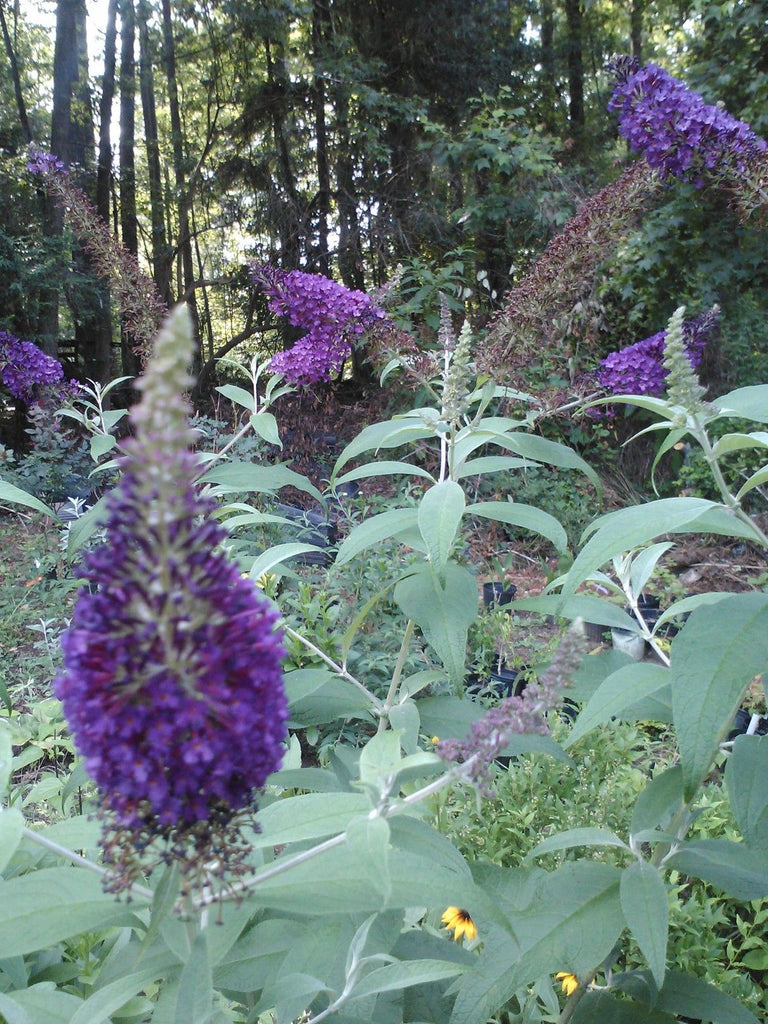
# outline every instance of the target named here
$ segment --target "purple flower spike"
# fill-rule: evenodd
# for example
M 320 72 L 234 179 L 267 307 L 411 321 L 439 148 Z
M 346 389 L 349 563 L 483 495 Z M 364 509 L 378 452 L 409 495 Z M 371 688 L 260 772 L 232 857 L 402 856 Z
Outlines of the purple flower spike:
M 630 59 L 620 58 L 612 63 L 617 82 L 608 109 L 619 111 L 619 130 L 635 150 L 643 153 L 649 165 L 658 171 L 661 177 L 674 176 L 701 186 L 705 177 L 730 172 L 742 175 L 751 159 L 766 151 L 768 144 L 753 132 L 747 124 L 736 119 L 718 106 L 706 104 L 700 95 L 688 89 L 685 84 L 654 64 L 640 66 Z
M 286 317 L 291 325 L 307 331 L 291 348 L 272 357 L 270 371 L 283 374 L 289 382 L 302 386 L 329 380 L 339 372 L 351 352 L 353 343 L 379 320 L 385 319 L 385 313 L 374 305 L 368 295 L 360 291 L 351 290 L 321 275 L 297 271 L 286 272 L 266 264 L 253 269 L 252 278 L 268 297 L 270 312 Z
M 14 397 L 26 403 L 32 399 L 36 385 L 54 384 L 61 382 L 64 378 L 63 368 L 57 360 L 47 355 L 32 342 L 20 340 L 8 332 L 0 329 L 0 379 Z
M 64 162 L 59 159 L 53 154 L 46 153 L 41 151 L 31 151 L 29 160 L 27 166 L 28 171 L 35 175 L 66 175 L 66 170 Z
M 157 338 L 154 355 L 140 385 L 144 397 L 131 416 L 138 435 L 126 444 L 122 476 L 109 501 L 105 543 L 85 556 L 82 574 L 99 588 L 80 591 L 70 627 L 63 637 L 64 667 L 54 685 L 88 769 L 119 826 L 139 846 L 158 836 L 168 841 L 175 857 L 190 844 L 221 859 L 222 833 L 240 811 L 255 809 L 254 795 L 281 763 L 288 716 L 281 669 L 283 650 L 273 607 L 221 550 L 225 532 L 210 516 L 216 503 L 200 494 L 195 482 L 200 465 L 189 447 L 191 437 L 181 393 L 189 383 L 185 367 L 190 354 L 188 313 L 177 309 Z

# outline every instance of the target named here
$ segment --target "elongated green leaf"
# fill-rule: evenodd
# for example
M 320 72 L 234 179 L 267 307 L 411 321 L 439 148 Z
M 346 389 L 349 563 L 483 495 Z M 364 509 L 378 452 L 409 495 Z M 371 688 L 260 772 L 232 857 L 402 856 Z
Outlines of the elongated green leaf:
M 260 555 L 253 563 L 250 570 L 250 578 L 255 581 L 279 565 L 301 555 L 313 552 L 322 552 L 326 550 L 315 545 L 295 542 L 279 544 L 269 548 Z
M 667 889 L 657 868 L 646 862 L 636 861 L 622 872 L 620 891 L 621 907 L 627 924 L 647 961 L 657 987 L 661 988 L 665 977 L 669 911 Z
M 539 843 L 525 856 L 527 860 L 555 851 L 586 846 L 609 846 L 622 848 L 629 852 L 629 847 L 617 836 L 609 830 L 597 827 L 581 827 L 568 830 L 551 836 Z
M 589 991 L 584 996 L 576 1008 L 572 1020 L 572 1024 L 641 1024 L 677 1024 L 677 1018 L 640 1003 L 635 1003 L 614 998 L 611 992 L 601 991 Z
M 460 685 L 464 676 L 468 627 L 478 615 L 478 594 L 476 580 L 467 569 L 450 561 L 445 568 L 444 587 L 431 566 L 421 567 L 417 572 L 400 581 L 395 588 L 395 599 L 406 617 L 417 623 L 456 687 Z
M 6 994 L 0 994 L 0 1015 L 10 1024 L 70 1024 L 71 1017 L 82 1001 L 74 995 L 64 992 L 50 981 L 35 984 L 24 990 Z
M 633 595 L 639 597 L 653 573 L 659 560 L 664 553 L 674 546 L 671 542 L 664 542 L 651 545 L 638 553 L 632 561 L 630 573 L 630 582 Z
M 259 811 L 257 817 L 260 831 L 252 840 L 253 846 L 270 847 L 300 841 L 322 838 L 345 831 L 350 822 L 356 817 L 366 815 L 370 810 L 370 803 L 364 794 L 340 792 L 331 794 L 306 794 L 276 801 Z
M 222 464 L 216 463 L 201 476 L 201 482 L 217 485 L 218 493 L 253 491 L 259 493 L 273 493 L 285 486 L 291 486 L 314 497 L 318 502 L 323 503 L 323 495 L 306 477 L 292 470 L 284 464 L 251 463 L 233 460 Z
M 768 669 L 768 594 L 762 593 L 733 594 L 714 605 L 703 607 L 694 612 L 673 644 L 671 662 L 673 712 L 683 768 L 686 800 L 690 800 L 708 771 L 720 739 L 732 720 L 745 687 L 757 675 Z
M 403 509 L 392 509 L 369 518 L 353 528 L 339 547 L 336 559 L 336 565 L 346 564 L 359 553 L 388 539 L 395 538 L 417 526 L 418 520 L 418 512 L 416 508 L 405 508 Z
M 217 391 L 234 404 L 238 405 L 247 410 L 248 412 L 253 413 L 255 408 L 255 402 L 253 393 L 239 386 L 230 384 L 215 387 Z
M 745 844 L 713 839 L 687 842 L 680 850 L 667 860 L 668 866 L 683 873 L 704 879 L 721 889 L 725 893 L 740 900 L 751 901 L 768 895 L 768 855 L 760 851 L 750 849 Z
M 380 894 L 382 911 L 387 905 L 391 894 L 391 882 L 389 874 L 389 849 L 390 829 L 388 823 L 382 818 L 371 818 L 367 815 L 350 823 L 346 830 L 346 846 L 352 856 L 363 869 L 367 869 L 373 887 Z
M 433 483 L 436 482 L 432 474 L 420 467 L 401 461 L 382 460 L 374 463 L 367 463 L 348 472 L 333 480 L 333 486 L 338 487 L 348 482 L 384 475 L 410 475 L 425 479 Z
M 559 552 L 564 552 L 568 545 L 567 536 L 564 529 L 555 517 L 536 507 L 516 502 L 483 502 L 473 504 L 467 507 L 466 512 L 470 515 L 475 515 L 535 532 L 551 541 Z
M 441 578 L 449 556 L 454 545 L 465 508 L 465 500 L 462 488 L 455 481 L 445 480 L 429 488 L 423 496 L 418 508 L 418 525 L 429 558 Z
M 710 1022 L 710 1024 L 759 1024 L 757 1018 L 740 1002 L 701 979 L 677 972 L 668 972 L 664 985 L 658 997 L 657 1008 L 679 1015 Z
M 508 471 L 526 466 L 526 460 L 518 457 L 500 456 L 485 456 L 465 462 L 459 472 L 454 473 L 457 480 L 477 475 L 487 476 L 497 472 Z
M 355 988 L 353 999 L 381 992 L 400 991 L 411 986 L 422 985 L 452 977 L 464 973 L 468 966 L 446 961 L 425 959 L 412 962 L 398 962 L 375 969 L 365 976 Z
M 411 416 L 368 425 L 342 451 L 333 469 L 331 481 L 335 482 L 341 468 L 352 459 L 365 452 L 388 448 L 398 447 L 412 441 L 434 436 L 435 430 L 427 425 L 421 417 Z M 423 410 L 425 415 L 433 415 L 435 422 L 440 418 L 437 410 Z
M 82 1003 L 71 1018 L 68 1024 L 102 1024 L 109 1022 L 112 1014 L 154 982 L 163 978 L 168 971 L 168 965 L 164 968 L 156 965 L 133 971 L 96 990 Z
M 579 740 L 597 726 L 616 717 L 620 717 L 624 711 L 648 696 L 656 695 L 670 684 L 670 673 L 664 666 L 648 663 L 639 663 L 626 666 L 610 674 L 599 686 L 579 715 L 576 723 L 564 745 L 566 749 Z
M 21 505 L 42 513 L 54 519 L 58 518 L 56 512 L 51 508 L 33 495 L 14 485 L 0 478 L 0 503 L 6 502 L 16 505 Z
M 83 868 L 55 867 L 40 870 L 4 881 L 0 885 L 0 958 L 29 953 L 85 931 L 94 931 L 107 925 L 116 924 L 130 925 L 139 923 L 130 907 L 116 902 L 114 897 L 103 892 L 100 879 L 93 873 Z
M 306 931 L 306 921 L 272 917 L 261 922 L 243 934 L 214 969 L 214 982 L 216 987 L 226 991 L 245 992 L 257 992 L 269 981 L 274 978 L 289 949 Z
M 20 844 L 25 823 L 23 815 L 16 807 L 6 808 L 0 807 L 0 875 Z
M 738 736 L 734 743 L 732 753 L 727 762 L 725 776 L 732 809 L 743 836 L 749 846 L 768 855 L 768 736 Z
M 768 385 L 756 385 L 739 388 L 713 400 L 712 404 L 719 410 L 721 415 L 732 416 L 761 423 L 768 423 Z
M 757 471 L 750 476 L 741 487 L 735 496 L 739 501 L 750 491 L 768 482 L 768 465 Z
M 286 694 L 288 698 L 291 718 L 289 724 L 295 728 L 306 727 L 346 718 L 365 718 L 372 712 L 372 704 L 366 694 L 347 680 L 338 677 L 323 668 L 293 670 L 285 674 Z
M 585 532 L 589 539 L 575 560 L 564 581 L 562 595 L 569 596 L 592 573 L 615 556 L 644 545 L 663 534 L 682 532 L 707 532 L 742 536 L 743 532 L 739 522 L 721 506 L 709 500 L 696 498 L 667 498 L 623 509 L 599 517 Z M 752 536 L 753 532 L 743 528 Z
M 740 433 L 732 433 L 726 434 L 719 438 L 713 448 L 714 457 L 719 460 L 723 455 L 735 451 L 756 448 L 768 448 L 768 432 L 753 432 L 748 434 Z
M 175 1017 L 175 1024 L 210 1024 L 213 1002 L 213 992 L 212 971 L 208 951 L 208 937 L 206 931 L 200 931 L 193 942 L 190 956 L 182 971 L 179 982 L 179 989 Z
M 638 630 L 638 624 L 622 607 L 607 600 L 589 595 L 575 594 L 564 601 L 560 596 L 552 595 L 537 596 L 515 600 L 513 604 L 515 610 L 537 612 L 543 615 L 552 615 L 572 620 L 580 617 L 586 622 L 629 630 Z
M 0 798 L 4 797 L 6 791 L 10 780 L 13 758 L 11 736 L 9 729 L 4 723 L 0 722 Z

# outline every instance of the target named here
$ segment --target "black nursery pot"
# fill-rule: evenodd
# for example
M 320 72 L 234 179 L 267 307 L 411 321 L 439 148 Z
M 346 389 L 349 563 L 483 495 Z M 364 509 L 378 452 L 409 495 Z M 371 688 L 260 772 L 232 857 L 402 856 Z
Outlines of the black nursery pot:
M 511 584 L 506 585 L 499 581 L 483 583 L 483 601 L 486 608 L 490 609 L 496 606 L 503 606 L 511 603 L 514 598 L 517 589 L 515 585 Z

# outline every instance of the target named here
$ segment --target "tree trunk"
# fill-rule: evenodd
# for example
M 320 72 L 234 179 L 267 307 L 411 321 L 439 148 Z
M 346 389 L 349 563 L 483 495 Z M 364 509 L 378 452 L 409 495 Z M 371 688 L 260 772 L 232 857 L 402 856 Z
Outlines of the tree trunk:
M 22 91 L 17 59 L 5 18 L 3 5 L 0 1 L 0 23 L 5 47 L 11 68 L 15 98 L 21 126 L 26 142 L 31 143 L 32 135 Z
M 631 55 L 634 58 L 640 63 L 642 63 L 642 32 L 643 20 L 644 0 L 632 0 L 630 19 L 630 33 Z
M 566 0 L 565 7 L 567 26 L 567 53 L 569 92 L 569 121 L 572 134 L 577 145 L 582 141 L 584 122 L 584 81 L 583 58 L 583 9 L 581 0 Z
M 178 250 L 181 264 L 182 278 L 179 293 L 186 298 L 192 320 L 195 342 L 195 355 L 193 361 L 193 371 L 198 373 L 202 362 L 200 347 L 199 324 L 194 285 L 194 265 L 189 220 L 184 145 L 177 85 L 175 47 L 170 0 L 162 0 L 164 53 L 165 68 L 168 84 L 168 94 L 174 165 L 174 172 L 178 214 Z
M 116 54 L 116 19 L 118 0 L 109 0 L 105 38 L 104 72 L 100 105 L 99 144 L 96 189 L 96 207 L 99 214 L 106 224 L 110 224 L 110 202 L 112 171 L 111 121 L 115 84 Z
M 328 238 L 330 214 L 331 190 L 328 149 L 328 137 L 325 112 L 326 94 L 322 71 L 318 72 L 318 66 L 322 66 L 326 39 L 330 21 L 330 11 L 326 0 L 314 0 L 312 15 L 312 30 L 313 58 L 315 69 L 312 91 L 315 125 L 316 149 L 316 162 L 318 182 L 317 205 L 317 270 L 328 277 L 330 271 Z
M 557 94 L 555 72 L 554 35 L 554 19 L 553 0 L 542 0 L 541 9 L 541 69 L 542 120 L 547 132 L 554 133 L 556 126 L 556 98 Z
M 154 282 L 165 305 L 170 306 L 172 302 L 171 273 L 172 255 L 168 246 L 165 225 L 165 210 L 157 124 L 152 52 L 150 46 L 148 23 L 150 9 L 147 0 L 138 0 L 138 15 L 140 58 L 140 85 L 146 150 L 147 156 L 151 227 L 151 254 Z
M 136 203 L 135 145 L 135 98 L 136 76 L 134 51 L 135 47 L 135 13 L 133 0 L 120 0 L 121 32 L 120 107 L 120 217 L 122 242 L 126 250 L 138 258 L 138 221 Z M 140 371 L 140 361 L 134 351 L 132 339 L 123 328 L 121 335 L 121 358 L 123 374 L 134 376 Z

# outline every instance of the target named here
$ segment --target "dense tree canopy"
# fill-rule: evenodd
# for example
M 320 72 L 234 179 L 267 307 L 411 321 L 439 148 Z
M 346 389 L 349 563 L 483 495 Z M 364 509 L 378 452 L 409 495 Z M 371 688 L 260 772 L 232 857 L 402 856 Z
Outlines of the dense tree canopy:
M 165 305 L 185 297 L 194 317 L 201 364 L 251 336 L 263 341 L 270 314 L 247 274 L 251 261 L 330 276 L 352 289 L 380 288 L 400 266 L 406 295 L 418 296 L 425 280 L 460 294 L 480 323 L 502 305 L 505 294 L 589 194 L 616 179 L 628 155 L 606 103 L 611 93 L 605 63 L 615 51 L 655 60 L 764 133 L 768 68 L 766 4 L 547 0 L 540 2 L 433 0 L 114 0 L 97 6 L 108 16 L 96 34 L 85 31 L 96 13 L 82 0 L 57 0 L 53 47 L 36 3 L 1 4 L 3 46 L 0 85 L 0 183 L 5 201 L 0 212 L 0 326 L 77 360 L 80 373 L 103 379 L 121 369 L 134 372 L 136 340 L 113 292 L 113 325 L 99 255 L 82 248 L 71 224 L 25 169 L 30 142 L 72 164 L 75 180 L 153 281 Z M 764 254 L 750 226 L 737 225 L 724 202 L 691 203 L 682 185 L 665 195 L 680 230 L 660 241 L 663 215 L 644 229 L 651 236 L 625 236 L 625 246 L 644 249 L 645 277 L 609 266 L 602 287 L 602 329 L 654 331 L 672 307 L 666 286 L 669 248 L 704 249 L 707 229 L 736 232 L 734 255 L 706 256 L 725 292 L 735 272 L 756 303 Z M 675 260 L 675 287 L 687 293 L 703 273 L 699 263 L 681 274 Z

